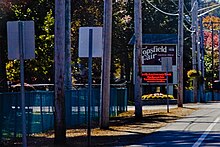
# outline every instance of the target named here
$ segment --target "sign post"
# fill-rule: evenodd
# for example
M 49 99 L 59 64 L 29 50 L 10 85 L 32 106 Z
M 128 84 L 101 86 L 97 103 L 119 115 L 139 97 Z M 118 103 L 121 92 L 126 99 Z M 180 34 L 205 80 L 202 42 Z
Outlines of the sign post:
M 172 57 L 164 57 L 160 58 L 162 59 L 162 70 L 165 71 L 166 71 L 166 80 L 167 94 L 167 111 L 169 114 L 169 100 L 168 96 L 169 92 L 168 77 L 168 71 L 172 71 Z
M 91 144 L 91 106 L 92 88 L 92 57 L 102 57 L 102 28 L 100 27 L 81 27 L 79 30 L 79 57 L 88 57 L 88 124 L 87 128 L 88 146 L 92 145 Z
M 88 146 L 90 146 L 91 142 L 91 111 L 90 113 L 91 109 L 91 104 L 92 88 L 92 42 L 93 38 L 92 33 L 93 35 L 93 30 L 91 29 L 89 29 L 89 58 L 88 65 L 89 69 L 88 80 L 89 91 L 88 96 L 88 127 L 87 131 L 88 137 Z
M 8 46 L 8 58 L 11 59 L 20 59 L 20 70 L 21 94 L 21 99 L 22 119 L 22 141 L 23 145 L 21 146 L 25 147 L 27 146 L 26 131 L 26 124 L 25 105 L 25 98 L 24 79 L 24 59 L 29 59 L 34 58 L 35 55 L 34 54 L 35 45 L 34 40 L 34 22 L 32 21 L 13 21 L 7 23 Z
M 23 44 L 23 24 L 22 22 L 18 22 L 19 30 L 19 46 L 20 62 L 20 75 L 21 91 L 21 99 L 22 107 L 21 105 L 22 109 L 22 138 L 23 146 L 27 147 L 26 132 L 26 124 L 25 107 L 25 99 L 24 82 L 24 61 Z

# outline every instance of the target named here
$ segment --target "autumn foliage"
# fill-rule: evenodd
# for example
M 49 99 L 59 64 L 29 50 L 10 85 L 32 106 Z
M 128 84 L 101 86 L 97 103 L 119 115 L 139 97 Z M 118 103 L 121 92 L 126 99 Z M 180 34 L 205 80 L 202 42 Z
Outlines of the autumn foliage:
M 208 31 L 204 31 L 204 44 L 206 49 L 208 49 L 212 47 L 212 32 Z M 218 47 L 218 40 L 219 42 L 218 38 L 218 34 L 216 33 L 214 33 L 213 36 L 213 41 L 214 45 L 213 43 L 215 49 L 216 48 Z
M 218 46 L 218 40 L 219 42 L 218 37 L 219 39 L 218 34 L 219 34 L 218 31 L 220 28 L 220 18 L 215 16 L 208 16 L 204 18 L 203 17 L 204 31 L 204 45 L 206 49 L 210 49 L 212 46 L 212 21 L 213 23 L 213 42 L 214 48 L 217 48 Z

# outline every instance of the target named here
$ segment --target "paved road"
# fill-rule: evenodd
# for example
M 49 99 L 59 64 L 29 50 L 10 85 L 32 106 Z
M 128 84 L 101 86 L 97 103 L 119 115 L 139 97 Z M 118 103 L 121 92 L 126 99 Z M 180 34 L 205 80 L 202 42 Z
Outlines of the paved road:
M 145 137 L 142 141 L 130 146 L 136 147 L 141 146 L 147 146 L 170 147 L 175 146 L 190 147 L 194 147 L 203 146 L 207 147 L 210 146 L 215 147 L 219 146 L 220 147 L 220 103 L 209 103 L 207 104 L 197 104 L 185 105 L 183 106 L 190 107 L 198 107 L 203 108 L 186 117 L 168 125 L 158 130 L 158 132 L 152 134 Z

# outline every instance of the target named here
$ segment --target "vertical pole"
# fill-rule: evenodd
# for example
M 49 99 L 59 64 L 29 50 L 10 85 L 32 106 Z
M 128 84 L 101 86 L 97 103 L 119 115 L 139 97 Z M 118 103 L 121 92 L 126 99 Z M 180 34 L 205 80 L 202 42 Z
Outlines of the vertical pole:
M 167 113 L 169 113 L 169 101 L 168 94 L 169 90 L 168 81 L 168 58 L 166 58 L 166 79 L 167 93 Z
M 72 88 L 72 84 L 71 67 L 71 0 L 65 0 L 65 86 L 66 90 L 71 90 Z
M 213 26 L 214 28 L 213 23 L 215 22 L 211 22 L 212 30 L 212 90 L 211 88 L 212 92 L 212 102 L 214 99 L 214 92 L 213 88 L 214 78 L 214 30 Z
M 204 38 L 203 27 L 203 23 L 202 21 L 203 17 L 200 17 L 200 41 L 201 55 L 201 69 L 202 77 L 203 79 L 205 75 L 204 62 Z M 204 101 L 205 101 L 205 96 L 204 98 L 205 94 L 204 96 L 205 87 L 205 83 L 204 80 L 200 87 L 201 91 L 201 100 Z
M 54 59 L 55 65 L 55 77 L 54 102 L 55 107 L 54 118 L 54 125 L 55 135 L 54 144 L 58 145 L 62 145 L 66 144 L 66 128 L 65 109 L 65 101 L 64 82 L 64 74 L 65 68 L 64 70 L 65 64 L 64 66 L 65 61 L 64 57 L 65 57 L 65 11 L 65 0 L 55 0 L 55 55 Z
M 71 100 L 72 92 L 70 90 L 72 89 L 72 85 L 71 64 L 71 0 L 65 0 L 65 69 L 64 82 L 65 86 L 66 100 L 66 115 L 70 115 L 66 118 L 67 123 L 68 122 L 67 126 L 69 123 L 71 126 L 72 122 L 72 109 Z
M 178 25 L 178 96 L 177 94 L 178 100 L 178 107 L 183 107 L 183 0 L 179 0 L 179 8 Z
M 88 141 L 88 146 L 92 145 L 91 144 L 91 104 L 92 88 L 92 49 L 93 43 L 92 45 L 93 37 L 93 30 L 91 29 L 89 29 L 89 55 L 88 70 L 88 87 L 89 85 L 88 90 L 89 88 L 88 97 L 88 127 L 87 131 Z
M 135 32 L 135 36 L 134 53 L 134 64 L 133 62 L 134 68 L 133 74 L 134 76 L 134 92 L 135 110 L 135 118 L 137 119 L 141 119 L 142 117 L 142 99 L 141 101 L 142 93 L 142 85 L 141 81 L 142 69 L 142 32 L 142 20 L 141 9 L 142 11 L 141 4 L 141 0 L 134 0 L 134 17 L 135 21 L 134 22 Z
M 24 58 L 23 43 L 24 43 L 23 40 L 23 22 L 18 22 L 19 30 L 19 46 L 20 62 L 20 71 L 21 87 L 21 100 L 22 116 L 22 144 L 23 142 L 22 146 L 25 147 L 27 146 L 26 129 L 26 122 L 25 105 L 25 98 L 24 81 Z
M 218 31 L 218 43 L 219 57 L 219 67 L 218 65 L 219 71 L 219 81 L 220 79 L 220 31 Z
M 197 19 L 196 12 L 197 14 L 196 10 L 197 12 L 196 5 L 197 1 L 195 0 L 191 0 L 192 14 L 192 27 L 193 31 L 192 36 L 192 69 L 197 70 L 196 55 L 196 32 L 197 34 L 196 25 Z M 197 88 L 197 79 L 196 77 L 193 81 L 193 93 L 194 101 L 196 104 L 197 100 L 197 95 L 198 97 Z
M 18 105 L 18 99 L 16 96 L 15 101 L 15 106 L 14 119 L 14 138 L 16 138 L 17 132 L 17 128 L 18 120 L 17 122 L 18 115 L 17 117 Z
M 201 71 L 201 55 L 200 52 L 201 54 L 200 47 L 199 32 L 198 25 L 199 25 L 198 20 L 198 19 L 196 19 L 196 38 L 197 52 L 197 60 L 198 64 L 197 62 L 198 67 L 198 71 Z M 196 18 L 199 18 L 198 17 L 198 3 L 196 2 L 195 8 L 196 6 L 195 10 L 196 8 Z M 200 17 L 199 20 L 200 22 Z
M 42 95 L 40 95 L 40 108 L 41 122 L 41 126 L 42 130 L 40 131 L 44 132 L 44 126 L 43 113 L 43 108 Z
M 197 59 L 196 68 L 198 75 L 201 70 L 200 57 L 200 51 L 199 38 L 198 23 L 198 4 L 197 0 L 195 2 L 195 37 L 196 43 L 195 41 L 196 47 L 196 57 Z M 194 89 L 196 89 L 196 93 L 197 97 L 196 96 L 195 102 L 200 102 L 200 92 L 201 94 L 199 80 L 200 79 L 196 78 L 196 87 L 198 87 Z
M 102 69 L 101 90 L 101 105 L 100 124 L 100 128 L 105 129 L 109 128 L 109 115 L 110 97 L 110 76 L 111 58 L 111 51 L 112 33 L 112 0 L 105 0 L 104 3 L 104 17 L 103 36 L 103 50 Z

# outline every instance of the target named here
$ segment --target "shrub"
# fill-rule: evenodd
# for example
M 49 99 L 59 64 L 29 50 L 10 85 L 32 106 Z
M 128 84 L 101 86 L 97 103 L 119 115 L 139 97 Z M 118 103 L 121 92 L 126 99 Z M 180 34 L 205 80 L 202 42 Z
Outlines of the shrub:
M 200 71 L 198 72 L 197 70 L 193 69 L 191 71 L 190 69 L 187 73 L 188 78 L 191 79 L 199 78 L 201 76 L 201 72 Z
M 166 99 L 168 97 L 170 99 L 174 99 L 174 96 L 173 95 L 169 95 L 160 93 L 153 93 L 155 94 L 150 94 L 144 95 L 142 96 L 142 100 L 151 99 Z

